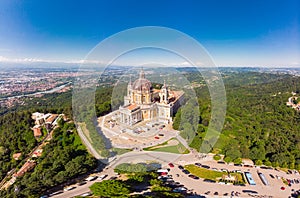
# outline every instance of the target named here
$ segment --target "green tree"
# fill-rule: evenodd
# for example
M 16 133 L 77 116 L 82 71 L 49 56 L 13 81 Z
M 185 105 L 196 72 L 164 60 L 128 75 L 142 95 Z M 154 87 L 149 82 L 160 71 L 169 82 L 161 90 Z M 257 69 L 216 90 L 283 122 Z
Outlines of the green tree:
M 229 163 L 233 160 L 228 156 L 226 156 L 225 155 L 224 160 L 226 163 Z
M 236 158 L 233 162 L 236 164 L 242 164 L 242 159 L 240 158 Z
M 213 159 L 217 161 L 221 159 L 221 156 L 219 155 L 215 155 L 214 154 Z
M 263 164 L 261 160 L 256 160 L 255 163 L 255 165 L 261 166 Z
M 93 193 L 93 195 L 103 197 L 108 197 L 106 198 L 113 197 L 127 197 L 129 194 L 130 193 L 129 186 L 127 186 L 124 182 L 117 180 L 105 180 L 103 181 L 94 183 L 90 188 Z

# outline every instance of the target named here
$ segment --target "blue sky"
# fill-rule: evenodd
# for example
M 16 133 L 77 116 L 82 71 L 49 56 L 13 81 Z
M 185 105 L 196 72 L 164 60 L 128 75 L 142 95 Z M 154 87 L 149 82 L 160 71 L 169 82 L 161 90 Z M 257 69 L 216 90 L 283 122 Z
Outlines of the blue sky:
M 141 26 L 163 26 L 176 29 L 193 37 L 205 47 L 219 66 L 300 66 L 300 19 L 299 14 L 300 2 L 296 0 L 285 1 L 269 0 L 229 0 L 223 1 L 219 0 L 169 1 L 161 1 L 157 0 L 147 1 L 136 0 L 118 1 L 111 1 L 107 0 L 97 1 L 27 0 L 1 0 L 0 5 L 0 61 L 37 61 L 41 60 L 70 62 L 84 59 L 88 52 L 101 41 L 111 35 L 126 29 Z

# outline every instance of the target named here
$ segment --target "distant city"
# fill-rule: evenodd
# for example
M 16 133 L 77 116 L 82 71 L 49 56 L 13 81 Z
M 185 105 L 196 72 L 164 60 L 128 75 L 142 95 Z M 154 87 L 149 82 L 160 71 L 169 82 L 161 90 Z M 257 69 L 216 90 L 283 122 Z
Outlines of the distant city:
M 0 64 L 0 68 L 5 68 L 0 73 L 0 107 L 5 107 L 10 108 L 17 104 L 22 106 L 24 103 L 23 97 L 40 97 L 45 94 L 50 93 L 56 93 L 65 92 L 70 90 L 75 77 L 82 75 L 96 75 L 101 76 L 97 85 L 98 86 L 110 86 L 114 84 L 117 78 L 124 74 L 125 71 L 132 67 L 126 67 L 116 66 L 107 68 L 102 74 L 103 67 L 97 67 L 93 66 L 88 70 L 77 72 L 78 66 L 64 65 L 63 67 L 51 66 L 43 71 L 40 66 L 36 67 L 32 66 L 28 69 L 28 66 L 24 66 L 6 67 L 4 63 L 2 63 L 2 67 Z M 300 76 L 300 68 L 273 68 L 251 67 L 220 67 L 219 70 L 221 73 L 232 72 L 259 72 L 277 74 L 287 74 L 296 76 Z M 178 70 L 183 71 L 191 71 L 197 69 L 190 67 L 179 67 Z M 193 84 L 193 86 L 199 86 L 194 84 Z M 98 72 L 93 72 L 95 70 Z

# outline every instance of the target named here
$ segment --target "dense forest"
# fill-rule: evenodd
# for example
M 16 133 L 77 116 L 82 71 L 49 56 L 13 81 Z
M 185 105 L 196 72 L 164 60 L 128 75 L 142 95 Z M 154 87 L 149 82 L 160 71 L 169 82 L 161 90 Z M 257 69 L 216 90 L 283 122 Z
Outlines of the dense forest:
M 22 154 L 19 160 L 23 160 L 30 151 L 36 146 L 37 142 L 33 135 L 33 131 L 30 129 L 33 125 L 33 121 L 29 112 L 13 112 L 15 113 L 10 113 L 0 117 L 0 176 L 0 180 L 2 180 L 8 171 L 12 170 L 14 168 L 18 165 L 17 161 L 13 159 L 12 155 L 15 153 L 21 152 Z
M 48 144 L 43 147 L 42 157 L 36 158 L 37 164 L 33 171 L 27 173 L 22 177 L 17 178 L 17 182 L 6 191 L 0 191 L 0 197 L 39 197 L 49 189 L 79 176 L 93 170 L 97 164 L 96 160 L 90 155 L 82 144 L 80 138 L 77 133 L 74 123 L 61 120 L 58 127 L 53 130 L 53 137 Z M 7 141 L 2 140 L 1 145 L 4 151 L 1 155 L 1 170 L 2 176 L 13 167 L 20 168 L 15 160 L 12 160 L 12 152 L 21 151 L 25 154 L 29 152 L 35 146 L 35 140 L 31 129 L 30 129 L 32 122 L 30 119 L 30 115 L 27 111 L 26 113 L 10 113 L 2 117 L 7 122 L 6 124 L 3 120 L 1 137 Z M 21 165 L 25 162 L 20 161 L 19 165 Z M 5 133 L 9 130 L 9 134 Z
M 252 73 L 247 72 L 243 73 L 232 73 L 224 75 L 224 81 L 226 89 L 227 99 L 227 112 L 223 130 L 217 142 L 211 150 L 215 153 L 220 153 L 225 155 L 226 161 L 240 162 L 242 158 L 249 158 L 253 160 L 259 165 L 261 164 L 300 169 L 300 113 L 291 108 L 286 106 L 287 99 L 291 96 L 292 91 L 299 93 L 300 87 L 300 78 L 287 75 L 280 75 L 261 73 Z M 199 149 L 207 130 L 210 119 L 210 99 L 207 87 L 195 88 L 197 94 L 200 112 L 199 124 L 195 137 L 190 146 Z M 185 118 L 181 111 L 176 116 L 174 122 L 174 127 L 183 130 L 187 130 L 182 126 L 179 128 L 180 119 Z

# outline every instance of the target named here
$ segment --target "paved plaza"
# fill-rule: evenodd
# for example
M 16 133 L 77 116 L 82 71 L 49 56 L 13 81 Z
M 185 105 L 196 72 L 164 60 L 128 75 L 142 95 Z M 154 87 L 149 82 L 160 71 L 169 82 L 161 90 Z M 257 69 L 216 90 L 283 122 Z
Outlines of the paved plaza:
M 146 121 L 142 121 L 138 123 L 133 126 L 128 126 L 118 123 L 117 112 L 116 111 L 109 114 L 98 119 L 99 126 L 103 132 L 106 137 L 110 139 L 112 146 L 117 148 L 132 149 L 141 149 L 154 146 L 165 142 L 173 138 L 179 137 L 179 131 L 178 131 L 172 129 L 172 124 L 165 124 L 154 121 L 156 120 Z M 182 138 L 178 139 L 183 145 L 187 145 Z

